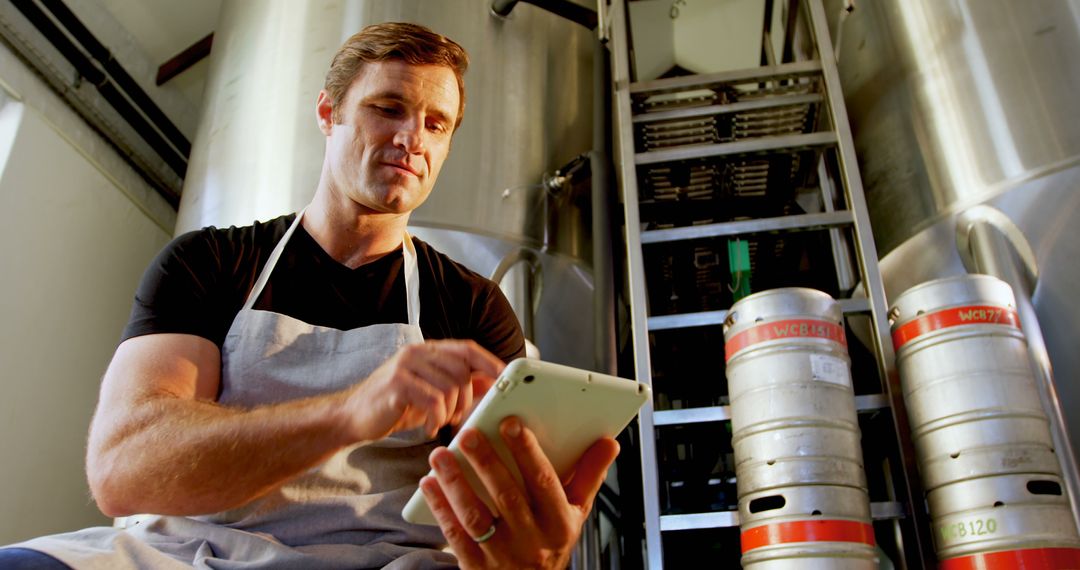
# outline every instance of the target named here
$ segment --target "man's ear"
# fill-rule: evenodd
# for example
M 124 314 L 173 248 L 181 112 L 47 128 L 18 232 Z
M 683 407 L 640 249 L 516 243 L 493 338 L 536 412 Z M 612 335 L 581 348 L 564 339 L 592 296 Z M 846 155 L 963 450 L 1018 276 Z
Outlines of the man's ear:
M 331 96 L 325 90 L 321 90 L 318 96 L 316 106 L 316 117 L 319 128 L 325 136 L 330 136 L 334 124 L 333 117 L 333 104 Z

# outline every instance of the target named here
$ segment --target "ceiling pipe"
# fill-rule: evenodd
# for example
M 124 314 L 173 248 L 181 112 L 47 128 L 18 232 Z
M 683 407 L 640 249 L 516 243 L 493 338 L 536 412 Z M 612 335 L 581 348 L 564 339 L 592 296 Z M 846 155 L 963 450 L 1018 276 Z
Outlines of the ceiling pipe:
M 522 2 L 534 5 L 540 8 L 579 24 L 590 30 L 596 29 L 598 22 L 597 12 L 567 0 L 493 0 L 491 10 L 493 14 L 499 17 L 508 17 L 518 3 Z
M 100 64 L 104 70 L 139 109 L 183 156 L 189 156 L 191 148 L 191 143 L 113 56 L 110 50 L 95 37 L 62 0 L 40 0 L 41 3 L 56 19 L 82 46 L 90 56 Z
M 12 0 L 12 4 L 58 51 L 76 70 L 80 78 L 94 86 L 101 96 L 136 132 L 179 178 L 184 178 L 191 144 L 175 125 L 113 57 L 111 53 L 60 0 L 42 0 L 41 4 L 47 9 L 48 13 L 32 0 Z M 174 208 L 178 205 L 180 195 L 165 182 L 152 184 Z M 151 174 L 149 179 L 160 182 Z

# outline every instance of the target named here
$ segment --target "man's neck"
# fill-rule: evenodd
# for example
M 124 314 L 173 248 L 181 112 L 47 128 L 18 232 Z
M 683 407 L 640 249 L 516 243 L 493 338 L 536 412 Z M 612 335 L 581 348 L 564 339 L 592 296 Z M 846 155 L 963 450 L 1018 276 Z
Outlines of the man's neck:
M 320 200 L 317 193 L 316 199 L 307 207 L 302 224 L 304 228 L 328 255 L 346 267 L 355 268 L 376 260 L 396 250 L 401 246 L 408 219 L 408 214 L 386 214 L 367 212 L 354 202 L 344 205 L 330 203 L 326 200 Z

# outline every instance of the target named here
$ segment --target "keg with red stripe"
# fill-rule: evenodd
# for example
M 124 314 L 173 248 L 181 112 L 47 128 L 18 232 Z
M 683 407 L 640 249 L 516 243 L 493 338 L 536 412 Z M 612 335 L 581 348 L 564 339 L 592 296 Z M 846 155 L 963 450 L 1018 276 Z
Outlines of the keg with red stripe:
M 877 569 L 877 563 L 855 406 L 841 308 L 830 296 L 817 290 L 786 288 L 760 292 L 740 300 L 729 310 L 724 329 L 740 516 L 743 567 L 754 570 L 803 569 Z
M 927 494 L 937 555 L 943 567 L 957 570 L 971 568 L 1080 568 L 1080 542 L 1063 487 L 1047 419 L 1039 398 L 1011 288 L 1002 281 L 987 275 L 968 275 L 931 281 L 912 288 L 900 295 L 889 312 L 904 398 L 908 411 L 921 476 Z

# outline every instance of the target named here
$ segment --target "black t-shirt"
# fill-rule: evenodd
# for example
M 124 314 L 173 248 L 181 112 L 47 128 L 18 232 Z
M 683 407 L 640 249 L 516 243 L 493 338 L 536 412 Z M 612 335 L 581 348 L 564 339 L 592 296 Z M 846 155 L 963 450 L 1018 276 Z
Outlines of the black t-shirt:
M 181 235 L 164 248 L 145 273 L 136 294 L 131 317 L 121 339 L 156 333 L 185 333 L 205 337 L 220 346 L 270 254 L 296 216 L 292 214 L 249 226 L 220 229 L 211 227 Z M 381 323 L 407 323 L 407 306 L 401 249 L 353 270 L 332 259 L 303 228 L 298 226 L 253 308 L 281 313 L 311 324 L 345 330 Z M 524 355 L 524 338 L 515 315 L 497 285 L 457 263 L 419 239 L 412 238 L 416 249 L 420 286 L 420 327 L 426 339 L 472 339 L 506 362 Z

